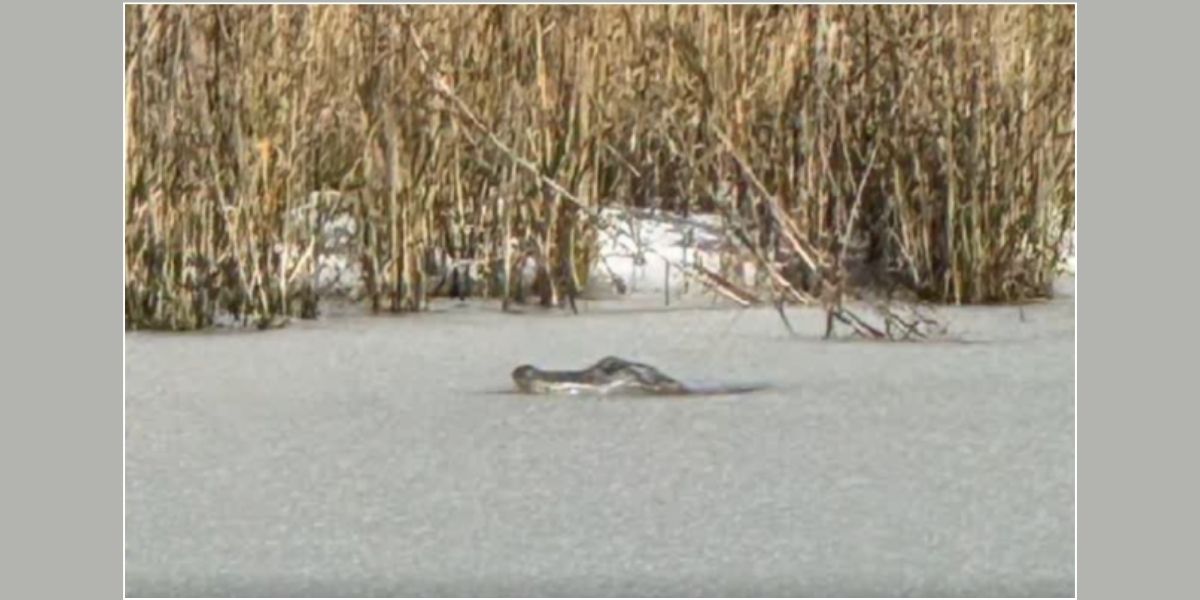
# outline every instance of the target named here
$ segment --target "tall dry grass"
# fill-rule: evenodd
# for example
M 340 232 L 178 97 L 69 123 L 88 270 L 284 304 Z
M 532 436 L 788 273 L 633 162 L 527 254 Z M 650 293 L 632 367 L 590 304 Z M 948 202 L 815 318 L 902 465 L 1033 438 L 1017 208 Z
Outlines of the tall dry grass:
M 1074 9 L 1070 6 L 671 6 L 129 6 L 126 13 L 127 190 L 126 197 L 126 326 L 183 329 L 205 327 L 224 312 L 267 327 L 290 315 L 314 316 L 319 299 L 315 272 L 326 249 L 321 228 L 340 210 L 353 214 L 364 299 L 378 310 L 415 311 L 447 288 L 437 275 L 441 264 L 476 264 L 476 293 L 511 301 L 530 297 L 550 306 L 574 298 L 588 279 L 598 238 L 611 233 L 597 211 L 603 206 L 650 207 L 679 213 L 710 212 L 723 215 L 730 243 L 760 261 L 771 297 L 804 301 L 876 284 L 905 287 L 927 300 L 987 303 L 1046 295 L 1074 216 Z M 705 284 L 733 298 L 751 302 L 760 291 L 739 289 L 724 274 L 681 265 Z M 526 290 L 512 273 L 527 263 L 537 265 L 538 279 Z

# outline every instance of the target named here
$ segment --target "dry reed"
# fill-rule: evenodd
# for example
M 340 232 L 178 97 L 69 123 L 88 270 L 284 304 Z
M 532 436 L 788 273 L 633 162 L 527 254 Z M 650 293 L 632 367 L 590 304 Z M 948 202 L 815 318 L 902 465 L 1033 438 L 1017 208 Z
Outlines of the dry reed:
M 476 295 L 572 305 L 591 275 L 600 239 L 617 234 L 600 209 L 614 207 L 722 215 L 729 244 L 754 259 L 765 276 L 760 290 L 740 287 L 730 275 L 695 263 L 670 265 L 740 305 L 759 301 L 824 303 L 833 318 L 855 324 L 842 299 L 862 289 L 900 287 L 925 300 L 955 303 L 1009 301 L 1047 295 L 1074 219 L 1074 9 L 1070 6 L 137 6 L 126 8 L 126 327 L 201 329 L 225 314 L 265 327 L 316 314 L 321 291 L 318 271 L 330 252 L 325 227 L 343 214 L 355 223 L 352 246 L 363 299 L 377 310 L 420 311 L 434 294 Z M 538 275 L 528 286 L 515 274 L 533 264 Z

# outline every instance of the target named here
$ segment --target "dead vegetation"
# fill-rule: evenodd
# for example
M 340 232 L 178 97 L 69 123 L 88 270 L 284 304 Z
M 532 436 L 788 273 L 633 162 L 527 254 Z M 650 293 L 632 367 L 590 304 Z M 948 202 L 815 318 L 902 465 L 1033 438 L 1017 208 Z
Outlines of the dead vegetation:
M 830 319 L 865 337 L 895 339 L 925 336 L 931 320 L 876 301 L 873 321 L 850 308 L 865 290 L 895 289 L 924 302 L 1006 302 L 1047 295 L 1074 217 L 1074 8 L 1069 6 L 135 6 L 126 8 L 126 323 L 129 328 L 202 329 L 224 313 L 267 327 L 291 316 L 314 317 L 322 295 L 318 273 L 329 251 L 325 226 L 340 213 L 355 220 L 353 247 L 362 299 L 377 310 L 420 311 L 434 294 L 474 295 L 571 307 L 594 267 L 598 240 L 621 234 L 602 215 L 603 207 L 649 208 L 675 215 L 720 214 L 727 244 L 755 261 L 762 284 L 749 288 L 723 270 L 671 261 L 669 266 L 737 304 L 821 304 Z M 538 275 L 527 288 L 516 272 L 534 264 Z

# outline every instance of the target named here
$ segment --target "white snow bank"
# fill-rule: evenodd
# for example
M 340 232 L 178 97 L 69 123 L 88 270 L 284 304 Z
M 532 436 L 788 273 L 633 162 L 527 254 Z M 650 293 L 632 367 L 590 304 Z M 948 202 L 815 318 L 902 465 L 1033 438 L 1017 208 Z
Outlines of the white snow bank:
M 758 272 L 753 258 L 742 255 L 722 238 L 720 217 L 712 214 L 696 214 L 686 218 L 652 211 L 609 208 L 601 211 L 601 216 L 615 227 L 599 233 L 598 257 L 590 271 L 591 275 L 585 295 L 596 299 L 638 293 L 662 294 L 668 290 L 672 298 L 696 291 L 698 287 L 680 270 L 699 264 L 712 271 L 733 274 L 734 283 L 753 288 Z M 361 250 L 358 246 L 358 225 L 353 215 L 345 211 L 323 225 L 323 247 L 317 262 L 316 285 L 322 295 L 355 296 L 361 292 Z M 428 275 L 435 286 L 456 268 L 469 274 L 476 282 L 482 278 L 483 263 L 472 260 L 454 260 L 443 253 L 433 258 Z M 1064 240 L 1062 271 L 1072 275 L 1076 272 L 1076 233 L 1072 232 L 1070 238 Z M 535 279 L 538 267 L 534 260 L 526 260 L 518 267 L 522 283 L 527 286 Z M 305 255 L 306 248 L 297 245 L 289 249 L 289 262 L 293 265 Z
M 605 209 L 600 214 L 615 226 L 609 231 L 602 231 L 598 237 L 599 255 L 592 268 L 587 294 L 593 298 L 634 293 L 661 293 L 667 288 L 675 297 L 695 288 L 680 270 L 698 264 L 719 272 L 722 250 L 728 259 L 729 248 L 722 246 L 719 217 L 715 215 L 694 215 L 686 219 L 665 214 L 621 209 Z M 324 295 L 354 296 L 361 293 L 361 272 L 358 222 L 351 213 L 343 212 L 322 225 L 321 247 L 317 257 L 315 280 L 318 291 Z M 435 284 L 456 268 L 467 271 L 477 281 L 484 266 L 480 261 L 456 260 L 440 253 L 434 257 L 429 275 Z M 290 244 L 288 251 L 289 271 L 310 252 L 306 242 Z M 537 263 L 531 259 L 518 266 L 522 282 L 528 286 L 537 275 Z M 315 194 L 312 201 L 297 212 L 297 226 L 315 228 L 310 211 L 303 210 L 316 205 Z M 737 271 L 743 273 L 747 284 L 754 275 L 754 265 L 747 259 Z

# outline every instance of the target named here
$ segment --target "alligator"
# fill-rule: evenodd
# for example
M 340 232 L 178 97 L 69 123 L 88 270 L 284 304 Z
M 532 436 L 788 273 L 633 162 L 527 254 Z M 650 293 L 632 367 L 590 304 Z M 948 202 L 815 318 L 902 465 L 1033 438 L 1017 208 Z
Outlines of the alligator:
M 667 396 L 742 393 L 761 389 L 757 387 L 690 387 L 651 366 L 610 356 L 602 359 L 586 369 L 557 371 L 543 370 L 530 365 L 519 366 L 511 374 L 518 391 L 529 394 L 656 395 Z

